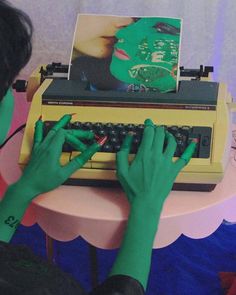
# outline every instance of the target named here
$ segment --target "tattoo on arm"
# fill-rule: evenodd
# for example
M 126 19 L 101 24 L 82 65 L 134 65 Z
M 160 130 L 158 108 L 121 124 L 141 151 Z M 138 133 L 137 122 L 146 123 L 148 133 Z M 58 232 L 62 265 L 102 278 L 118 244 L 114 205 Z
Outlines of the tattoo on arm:
M 20 222 L 20 221 L 13 216 L 10 216 L 4 220 L 4 223 L 9 226 L 9 227 L 14 228 L 16 229 Z

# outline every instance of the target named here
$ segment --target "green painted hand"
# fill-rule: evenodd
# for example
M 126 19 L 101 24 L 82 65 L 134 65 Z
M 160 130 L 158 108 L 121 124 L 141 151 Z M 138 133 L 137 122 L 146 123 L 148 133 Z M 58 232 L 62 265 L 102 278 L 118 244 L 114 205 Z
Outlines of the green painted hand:
M 44 123 L 39 119 L 36 123 L 35 128 L 34 141 L 30 160 L 22 175 L 18 181 L 8 187 L 3 199 L 0 203 L 0 240 L 7 242 L 10 241 L 27 208 L 32 200 L 38 195 L 54 189 L 63 183 L 74 172 L 81 167 L 91 158 L 94 153 L 100 149 L 100 144 L 97 143 L 87 146 L 79 140 L 82 139 L 93 139 L 94 135 L 91 131 L 71 130 L 62 129 L 68 124 L 71 119 L 72 115 L 66 115 L 61 118 L 49 132 L 43 140 L 43 129 Z M 77 156 L 65 166 L 61 166 L 60 159 L 62 151 L 62 145 L 66 142 L 74 146 L 76 150 L 81 151 L 81 154 Z
M 23 174 L 19 181 L 24 188 L 24 189 L 32 191 L 32 196 L 47 192 L 57 187 L 70 177 L 71 174 L 82 167 L 92 156 L 96 152 L 100 149 L 100 145 L 96 142 L 89 147 L 79 140 L 82 139 L 93 139 L 94 135 L 91 131 L 71 130 L 62 129 L 70 122 L 72 115 L 66 115 L 61 118 L 49 132 L 43 141 L 43 123 L 40 119 L 36 122 L 34 140 L 31 158 L 27 166 L 23 172 Z M 75 147 L 75 149 L 81 151 L 81 154 L 77 156 L 65 166 L 61 166 L 60 162 L 60 158 L 62 151 L 62 145 L 66 142 Z
M 169 193 L 177 176 L 180 171 L 188 162 L 191 158 L 194 152 L 196 146 L 195 142 L 190 143 L 180 158 L 173 162 L 172 158 L 173 158 L 177 145 L 174 136 L 170 133 L 166 132 L 163 127 L 155 126 L 151 120 L 147 119 L 145 122 L 145 129 L 143 134 L 143 138 L 135 158 L 131 164 L 128 163 L 128 156 L 132 142 L 132 135 L 128 135 L 125 139 L 121 148 L 117 155 L 117 176 L 128 198 L 131 205 L 135 205 L 137 202 L 142 207 L 145 203 L 150 208 L 150 212 L 160 209 Z M 165 139 L 167 143 L 165 150 L 163 148 Z

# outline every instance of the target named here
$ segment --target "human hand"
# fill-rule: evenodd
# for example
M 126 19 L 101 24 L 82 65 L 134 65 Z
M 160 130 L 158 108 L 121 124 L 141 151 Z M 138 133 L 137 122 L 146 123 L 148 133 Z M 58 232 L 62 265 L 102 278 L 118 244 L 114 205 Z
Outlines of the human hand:
M 132 141 L 132 135 L 127 135 L 120 150 L 117 154 L 117 176 L 125 192 L 132 207 L 146 207 L 150 213 L 153 212 L 157 216 L 158 216 L 165 200 L 168 195 L 179 172 L 189 161 L 193 154 L 196 146 L 196 142 L 191 142 L 179 159 L 174 162 L 172 161 L 177 145 L 174 136 L 164 130 L 164 127 L 155 126 L 151 120 L 147 119 L 145 122 L 145 127 L 141 144 L 135 158 L 131 164 L 128 163 L 128 156 Z M 167 143 L 165 150 L 163 150 L 164 142 L 166 139 Z
M 44 139 L 43 138 L 43 123 L 40 118 L 37 122 L 36 121 L 33 147 L 30 161 L 23 172 L 23 174 L 18 182 L 18 187 L 21 186 L 29 193 L 27 195 L 30 200 L 29 201 L 39 194 L 47 192 L 59 186 L 74 172 L 82 167 L 93 155 L 96 152 L 100 149 L 100 145 L 95 142 L 89 147 L 80 141 L 80 139 L 93 139 L 94 135 L 91 131 L 71 130 L 62 129 L 70 122 L 72 115 L 65 115 L 57 122 Z M 65 166 L 61 166 L 60 162 L 60 158 L 62 151 L 62 147 L 65 142 L 69 143 L 82 153 L 77 156 Z

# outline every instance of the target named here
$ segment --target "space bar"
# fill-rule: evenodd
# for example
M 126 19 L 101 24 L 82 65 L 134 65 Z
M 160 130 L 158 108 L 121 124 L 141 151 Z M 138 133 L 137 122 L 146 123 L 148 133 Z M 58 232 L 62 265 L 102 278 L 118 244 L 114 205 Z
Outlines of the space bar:
M 90 160 L 92 162 L 108 163 L 111 162 L 113 163 L 116 162 L 116 153 L 99 152 L 98 152 L 94 154 Z M 76 155 L 80 154 L 80 152 L 72 152 L 71 157 L 72 156 L 73 159 Z M 130 154 L 129 156 L 129 160 L 132 160 L 134 158 L 134 154 Z

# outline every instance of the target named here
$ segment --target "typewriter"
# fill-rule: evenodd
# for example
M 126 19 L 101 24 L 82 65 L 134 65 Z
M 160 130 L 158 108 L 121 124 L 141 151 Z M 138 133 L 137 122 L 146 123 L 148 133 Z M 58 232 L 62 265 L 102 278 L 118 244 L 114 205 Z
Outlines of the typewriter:
M 198 138 L 198 144 L 195 153 L 189 163 L 179 174 L 173 187 L 174 190 L 212 191 L 223 178 L 229 156 L 231 141 L 231 113 L 232 98 L 225 83 L 211 82 L 210 75 L 214 68 L 200 66 L 200 69 L 188 69 L 180 68 L 180 76 L 179 89 L 177 93 L 136 92 L 98 91 L 93 92 L 87 89 L 86 83 L 67 80 L 68 66 L 55 63 L 37 68 L 29 79 L 27 89 L 27 99 L 32 102 L 25 129 L 18 163 L 23 170 L 30 158 L 35 123 L 41 114 L 45 124 L 44 137 L 58 119 L 65 114 L 74 113 L 73 120 L 66 128 L 92 130 L 98 136 L 109 136 L 101 151 L 96 153 L 81 169 L 75 172 L 64 184 L 77 185 L 102 186 L 115 186 L 119 184 L 116 178 L 116 153 L 119 149 L 126 134 L 131 131 L 135 134 L 129 160 L 134 158 L 141 140 L 144 127 L 143 123 L 146 118 L 151 118 L 155 124 L 163 126 L 175 136 L 177 144 L 176 152 L 173 160 L 181 155 L 188 143 L 194 138 Z M 63 151 L 60 161 L 63 166 L 80 153 L 67 144 L 64 144 Z

